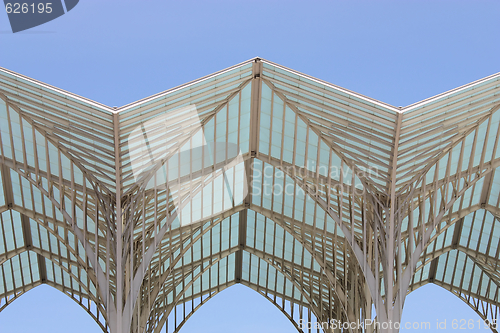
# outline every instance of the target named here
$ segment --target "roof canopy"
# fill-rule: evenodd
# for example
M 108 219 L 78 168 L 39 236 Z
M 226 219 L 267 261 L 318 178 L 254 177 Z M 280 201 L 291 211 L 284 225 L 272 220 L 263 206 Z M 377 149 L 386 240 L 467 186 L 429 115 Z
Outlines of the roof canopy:
M 45 283 L 65 292 L 83 306 L 106 331 L 158 332 L 165 324 L 176 332 L 198 307 L 215 294 L 235 283 L 243 283 L 269 299 L 296 325 L 310 313 L 320 321 L 334 319 L 353 321 L 371 317 L 373 303 L 379 320 L 399 319 L 406 294 L 429 281 L 443 286 L 469 304 L 483 318 L 495 318 L 499 312 L 500 168 L 500 73 L 400 109 L 257 57 L 220 72 L 118 108 L 110 107 L 0 68 L 0 310 L 34 286 Z

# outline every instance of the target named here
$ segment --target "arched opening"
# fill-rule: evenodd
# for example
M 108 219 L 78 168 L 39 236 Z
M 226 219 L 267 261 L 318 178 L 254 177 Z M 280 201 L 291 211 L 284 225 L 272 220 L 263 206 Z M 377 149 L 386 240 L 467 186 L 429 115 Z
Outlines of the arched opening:
M 445 289 L 435 284 L 429 283 L 410 293 L 406 298 L 401 321 L 401 331 L 432 332 L 436 331 L 444 333 L 448 332 L 450 333 L 455 332 L 462 327 L 462 330 L 471 331 L 492 332 L 485 325 L 481 318 L 464 302 L 458 301 L 457 296 Z M 425 328 L 424 325 L 429 325 L 430 328 Z M 404 325 L 409 325 L 407 330 Z
M 0 324 L 2 328 L 2 332 L 17 333 L 66 333 L 70 331 L 76 333 L 102 333 L 102 330 L 94 320 L 84 309 L 68 296 L 53 287 L 46 285 L 41 285 L 31 290 L 17 299 L 0 313 Z
M 194 313 L 191 319 L 187 321 L 179 331 L 181 333 L 199 332 L 228 333 L 238 332 L 239 333 L 262 332 L 285 333 L 297 333 L 296 328 L 278 308 L 255 291 L 241 284 L 237 284 L 222 291 L 213 297 L 203 306 Z M 161 331 L 165 332 L 166 326 Z
M 207 252 L 202 256 L 201 246 L 187 245 L 186 249 L 196 249 L 193 253 L 179 249 L 174 251 L 178 258 L 183 258 L 184 264 L 193 266 L 190 270 L 178 267 L 165 272 L 165 278 L 160 281 L 164 287 L 156 288 L 149 294 L 156 300 L 152 308 L 161 310 L 151 312 L 147 318 L 142 313 L 141 323 L 132 325 L 149 332 L 158 332 L 165 330 L 164 325 L 168 326 L 168 332 L 173 332 L 183 327 L 185 321 L 191 321 L 191 313 L 197 310 L 207 299 L 216 295 L 235 283 L 242 283 L 256 290 L 282 310 L 283 314 L 297 325 L 303 317 L 306 322 L 324 322 L 332 318 L 344 319 L 347 315 L 341 301 L 336 293 L 327 291 L 332 283 L 324 273 L 316 259 L 288 230 L 275 221 L 250 209 L 245 214 L 247 232 L 245 245 L 240 245 L 235 242 L 216 248 L 218 252 L 211 255 Z M 215 226 L 206 228 L 191 243 L 197 244 L 203 241 L 207 249 L 212 247 L 211 239 L 219 240 L 223 229 Z M 227 224 L 227 231 L 234 214 L 219 223 Z M 240 263 L 236 264 L 236 254 L 241 251 Z M 319 284 L 320 290 L 311 291 L 313 287 Z M 235 268 L 241 266 L 238 279 Z M 198 279 L 200 274 L 203 275 L 203 284 Z M 236 213 L 236 222 L 240 221 L 239 213 Z M 321 320 L 316 319 L 317 312 L 322 316 Z M 297 276 L 297 269 L 304 272 Z M 238 224 L 232 223 L 233 227 L 239 228 Z M 195 261 L 194 253 L 199 253 Z M 330 308 L 327 304 L 337 304 Z M 177 266 L 177 260 L 172 265 Z M 261 240 L 257 243 L 254 239 Z
M 222 268 L 230 265 L 234 266 L 235 257 L 234 252 L 214 263 L 209 265 L 196 276 L 192 283 L 187 283 L 185 289 L 179 295 L 182 299 L 175 298 L 174 303 L 169 303 L 164 314 L 154 313 L 150 314 L 150 325 L 146 328 L 146 332 L 178 332 L 203 305 L 223 291 L 237 284 L 233 277 L 219 285 L 210 287 L 210 283 L 206 283 L 214 273 L 222 269 L 219 265 L 222 261 Z M 240 283 L 261 296 L 276 308 L 280 316 L 284 316 L 292 325 L 298 331 L 302 332 L 300 325 L 301 320 L 310 323 L 320 322 L 309 307 L 311 299 L 300 291 L 300 287 L 296 285 L 278 268 L 263 262 L 258 265 L 262 268 L 267 265 L 267 270 L 275 270 L 274 274 L 278 274 L 274 282 L 282 287 L 277 290 L 269 289 L 266 293 L 255 279 L 255 273 L 250 277 L 248 269 L 250 262 L 246 262 L 243 269 L 247 274 L 243 273 L 243 277 Z M 245 251 L 246 257 L 253 257 L 253 262 L 263 260 L 258 256 Z M 197 294 L 193 294 L 194 289 L 198 289 Z

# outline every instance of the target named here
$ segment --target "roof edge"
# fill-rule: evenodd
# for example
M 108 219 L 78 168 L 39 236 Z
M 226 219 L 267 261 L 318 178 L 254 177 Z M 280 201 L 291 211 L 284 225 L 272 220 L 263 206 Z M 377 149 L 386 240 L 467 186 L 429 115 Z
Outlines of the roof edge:
M 495 78 L 500 78 L 500 72 L 493 74 L 488 76 L 466 84 L 436 95 L 414 103 L 409 105 L 402 108 L 402 112 L 410 111 L 418 107 L 428 103 L 432 101 L 440 99 L 452 94 L 456 93 L 460 91 L 482 83 Z
M 401 112 L 400 108 L 395 106 L 367 96 L 353 91 L 336 85 L 326 81 L 317 78 L 303 73 L 286 67 L 264 59 L 258 58 L 262 61 L 276 67 L 294 74 L 308 79 L 321 84 L 335 89 L 340 91 L 357 97 L 368 102 L 390 109 L 392 111 L 400 113 Z
M 43 82 L 5 68 L 0 67 L 0 73 L 2 72 L 13 76 L 18 79 L 26 81 L 76 100 L 104 111 L 113 114 L 121 112 L 146 102 L 152 100 L 211 78 L 224 73 L 238 68 L 253 62 L 260 61 L 280 69 L 332 88 L 344 93 L 351 95 L 373 104 L 380 106 L 397 113 L 403 113 L 419 107 L 432 101 L 437 100 L 495 78 L 500 78 L 500 72 L 488 76 L 447 91 L 414 103 L 404 107 L 396 107 L 392 105 L 339 86 L 303 73 L 278 64 L 259 57 L 255 57 L 224 69 L 202 77 L 158 93 L 124 105 L 120 107 L 112 107 Z
M 13 71 L 2 67 L 0 67 L 0 72 L 3 72 L 13 76 L 18 79 L 27 81 L 31 83 L 35 84 L 44 88 L 77 100 L 84 103 L 91 105 L 100 109 L 108 112 L 113 113 L 113 108 L 106 105 L 85 97 L 76 94 L 43 82 Z
M 169 94 L 178 90 L 183 89 L 190 86 L 195 84 L 209 79 L 216 76 L 238 68 L 261 59 L 260 57 L 255 57 L 235 65 L 228 67 L 224 69 L 202 77 L 188 82 L 152 95 L 128 104 L 124 105 L 113 110 L 116 113 L 124 111 L 141 104 L 149 101 Z

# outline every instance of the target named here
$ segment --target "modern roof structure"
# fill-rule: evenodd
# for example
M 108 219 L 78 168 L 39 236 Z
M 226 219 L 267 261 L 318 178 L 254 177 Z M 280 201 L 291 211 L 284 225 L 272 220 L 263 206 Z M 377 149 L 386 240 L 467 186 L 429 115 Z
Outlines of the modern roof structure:
M 324 331 L 362 332 L 398 332 L 387 323 L 400 321 L 406 294 L 430 282 L 444 287 L 474 309 L 482 319 L 497 320 L 500 306 L 500 143 L 500 73 L 403 108 L 394 107 L 257 57 L 225 70 L 119 108 L 107 106 L 4 69 L 0 69 L 0 311 L 34 287 L 45 283 L 62 291 L 84 307 L 106 333 L 178 331 L 192 314 L 217 293 L 239 282 L 255 290 L 281 310 L 300 331 L 312 330 L 298 324 L 304 321 L 352 323 L 375 317 L 378 326 L 329 328 Z

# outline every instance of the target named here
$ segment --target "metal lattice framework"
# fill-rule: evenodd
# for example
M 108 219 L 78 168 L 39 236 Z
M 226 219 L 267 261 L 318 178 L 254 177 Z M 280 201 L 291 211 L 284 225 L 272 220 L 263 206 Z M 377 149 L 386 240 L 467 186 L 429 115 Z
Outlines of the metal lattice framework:
M 61 290 L 81 305 L 106 332 L 177 332 L 191 315 L 212 296 L 238 282 L 252 288 L 278 307 L 301 332 L 300 320 L 354 322 L 375 317 L 378 323 L 400 320 L 406 294 L 429 282 L 446 288 L 472 307 L 482 319 L 496 320 L 499 314 L 500 168 L 499 128 L 500 122 L 500 73 L 403 108 L 394 107 L 259 58 L 255 58 L 217 73 L 119 108 L 112 108 L 0 68 L 0 311 L 30 289 L 44 283 Z M 331 331 L 398 331 L 375 326 Z M 231 157 L 230 145 L 237 148 L 238 158 Z

